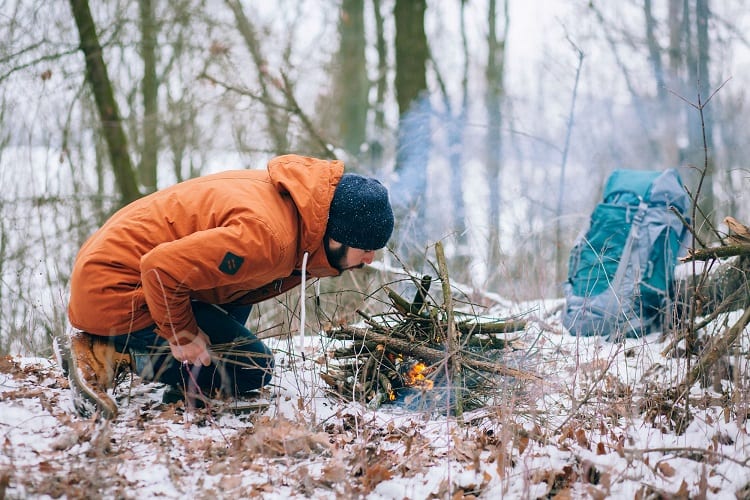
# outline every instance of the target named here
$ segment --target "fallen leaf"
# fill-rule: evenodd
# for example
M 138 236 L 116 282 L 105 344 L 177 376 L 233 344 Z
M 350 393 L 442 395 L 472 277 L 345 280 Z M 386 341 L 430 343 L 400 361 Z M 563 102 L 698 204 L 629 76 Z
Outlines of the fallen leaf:
M 368 467 L 363 476 L 362 480 L 367 492 L 372 491 L 376 486 L 382 482 L 392 478 L 392 474 L 388 468 L 381 464 L 375 464 Z
M 578 428 L 575 432 L 576 442 L 577 440 L 578 445 L 584 448 L 589 449 L 590 449 L 590 445 L 585 432 L 582 428 Z
M 665 477 L 673 477 L 675 473 L 675 469 L 670 465 L 666 462 L 660 462 L 657 466 L 657 470 Z
M 518 441 L 518 445 L 519 455 L 522 455 L 527 448 L 529 443 L 529 437 L 524 435 L 519 437 Z
M 685 480 L 683 480 L 679 489 L 676 494 L 676 498 L 682 499 L 686 499 L 690 498 L 689 495 L 689 491 L 688 486 Z
M 552 497 L 553 500 L 572 500 L 573 496 L 571 488 L 563 488 L 565 489 L 561 490 Z

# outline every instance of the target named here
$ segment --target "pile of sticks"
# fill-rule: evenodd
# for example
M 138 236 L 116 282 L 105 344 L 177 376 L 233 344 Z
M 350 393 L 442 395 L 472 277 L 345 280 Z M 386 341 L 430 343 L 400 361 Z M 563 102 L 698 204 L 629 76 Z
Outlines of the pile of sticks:
M 330 328 L 325 332 L 329 338 L 348 341 L 343 346 L 329 351 L 326 371 L 320 377 L 327 383 L 331 394 L 348 401 L 357 401 L 376 407 L 380 405 L 419 397 L 424 404 L 425 398 L 443 407 L 447 404 L 458 415 L 464 410 L 482 405 L 481 395 L 492 391 L 499 383 L 498 376 L 524 380 L 538 380 L 536 375 L 496 362 L 504 350 L 513 349 L 519 334 L 509 339 L 506 334 L 524 330 L 527 321 L 518 318 L 489 320 L 469 314 L 453 311 L 453 302 L 441 247 L 436 248 L 442 286 L 442 304 L 437 305 L 430 295 L 432 277 L 428 276 L 413 280 L 417 290 L 414 299 L 409 301 L 388 287 L 382 287 L 392 304 L 391 311 L 374 317 L 358 310 L 367 327 L 345 326 Z

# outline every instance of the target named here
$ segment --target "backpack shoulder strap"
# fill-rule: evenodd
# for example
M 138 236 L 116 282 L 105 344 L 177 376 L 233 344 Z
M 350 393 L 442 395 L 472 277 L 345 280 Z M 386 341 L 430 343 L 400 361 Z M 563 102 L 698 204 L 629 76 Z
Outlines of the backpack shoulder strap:
M 637 253 L 632 252 L 634 243 L 639 237 L 639 230 L 649 205 L 645 201 L 641 200 L 635 213 L 629 233 L 613 280 L 612 287 L 615 290 L 619 290 L 625 275 L 631 256 L 635 259 L 634 264 L 636 268 L 640 267 L 640 262 Z

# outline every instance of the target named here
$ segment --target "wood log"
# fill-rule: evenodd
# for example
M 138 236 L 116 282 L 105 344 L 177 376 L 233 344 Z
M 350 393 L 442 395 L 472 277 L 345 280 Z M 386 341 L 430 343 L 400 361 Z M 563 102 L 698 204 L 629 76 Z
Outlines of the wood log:
M 693 273 L 690 264 L 681 265 L 682 271 L 675 279 L 675 294 L 677 304 L 685 310 L 694 299 L 697 307 L 696 315 L 709 315 L 718 309 L 725 311 L 743 309 L 750 306 L 750 284 L 747 280 L 750 276 L 750 256 L 741 256 L 714 263 L 711 267 L 698 269 Z
M 471 321 L 464 321 L 457 323 L 457 327 L 462 334 L 490 334 L 515 332 L 524 330 L 527 324 L 527 320 L 510 320 L 506 321 L 483 322 Z
M 374 341 L 382 344 L 395 351 L 419 358 L 426 362 L 433 364 L 443 361 L 449 356 L 445 351 L 426 346 L 408 342 L 371 331 L 371 330 L 349 326 L 345 326 L 327 331 L 327 335 L 337 338 L 346 338 L 365 341 Z M 542 381 L 541 377 L 529 372 L 486 361 L 480 360 L 465 354 L 462 357 L 462 363 L 466 366 L 479 370 L 517 378 L 525 380 Z
M 719 337 L 714 339 L 695 364 L 687 375 L 683 382 L 679 384 L 678 397 L 687 394 L 689 390 L 700 378 L 702 374 L 707 372 L 708 370 L 719 358 L 727 353 L 729 348 L 743 331 L 750 321 L 750 308 L 747 308 L 739 320 L 727 330 Z

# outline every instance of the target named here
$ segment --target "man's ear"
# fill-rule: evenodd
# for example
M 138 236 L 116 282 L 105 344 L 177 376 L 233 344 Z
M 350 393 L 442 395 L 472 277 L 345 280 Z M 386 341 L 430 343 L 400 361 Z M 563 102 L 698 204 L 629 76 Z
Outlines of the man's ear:
M 342 243 L 337 241 L 330 237 L 327 237 L 326 241 L 325 243 L 327 248 L 333 251 L 338 251 L 342 247 L 345 245 Z

